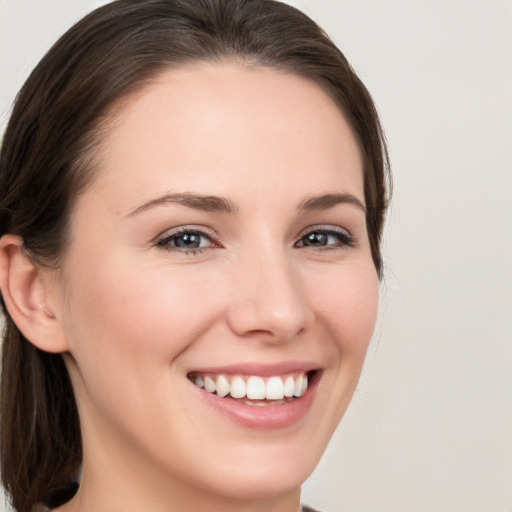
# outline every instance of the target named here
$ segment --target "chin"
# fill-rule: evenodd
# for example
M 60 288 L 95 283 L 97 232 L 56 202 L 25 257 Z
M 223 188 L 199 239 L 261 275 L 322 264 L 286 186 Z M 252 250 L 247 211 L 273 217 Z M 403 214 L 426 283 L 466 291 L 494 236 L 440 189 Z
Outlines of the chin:
M 312 472 L 315 466 L 309 467 L 299 471 L 295 468 L 291 468 L 287 465 L 272 464 L 271 467 L 263 468 L 257 473 L 242 475 L 240 471 L 239 473 L 228 481 L 224 480 L 220 482 L 216 492 L 230 498 L 243 500 L 262 499 L 270 499 L 291 494 L 299 491 L 302 485 Z
M 317 465 L 323 452 L 320 448 L 316 450 L 309 445 L 301 443 L 292 450 L 288 449 L 269 449 L 254 447 L 251 453 L 245 453 L 224 464 L 215 470 L 215 481 L 210 481 L 212 486 L 217 489 L 217 493 L 236 499 L 257 499 L 274 498 L 298 492 L 304 482 L 311 474 Z M 212 475 L 210 471 L 210 479 Z

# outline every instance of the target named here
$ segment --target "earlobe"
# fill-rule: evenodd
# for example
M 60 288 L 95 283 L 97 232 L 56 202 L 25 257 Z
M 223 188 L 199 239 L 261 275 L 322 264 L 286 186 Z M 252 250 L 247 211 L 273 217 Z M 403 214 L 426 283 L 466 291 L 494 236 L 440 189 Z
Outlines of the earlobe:
M 42 350 L 55 353 L 67 352 L 68 344 L 61 325 L 50 302 L 42 271 L 35 262 L 26 252 L 23 247 L 23 239 L 15 235 L 8 234 L 0 238 L 0 288 L 4 302 L 10 316 L 27 340 Z

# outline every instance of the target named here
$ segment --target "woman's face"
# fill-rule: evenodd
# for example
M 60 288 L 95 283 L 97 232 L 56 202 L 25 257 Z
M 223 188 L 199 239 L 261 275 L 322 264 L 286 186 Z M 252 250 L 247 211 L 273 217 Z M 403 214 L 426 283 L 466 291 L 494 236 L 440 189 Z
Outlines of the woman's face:
M 56 286 L 61 325 L 69 345 L 70 356 L 66 356 L 80 410 L 84 441 L 84 478 L 92 473 L 100 484 L 114 477 L 125 485 L 190 489 L 236 498 L 269 497 L 295 492 L 317 463 L 353 394 L 376 319 L 378 282 L 371 255 L 365 221 L 362 162 L 357 143 L 339 109 L 317 85 L 290 74 L 226 63 L 197 65 L 165 73 L 122 105 L 115 114 L 98 154 L 99 174 L 94 183 L 78 200 L 71 215 L 71 239 Z

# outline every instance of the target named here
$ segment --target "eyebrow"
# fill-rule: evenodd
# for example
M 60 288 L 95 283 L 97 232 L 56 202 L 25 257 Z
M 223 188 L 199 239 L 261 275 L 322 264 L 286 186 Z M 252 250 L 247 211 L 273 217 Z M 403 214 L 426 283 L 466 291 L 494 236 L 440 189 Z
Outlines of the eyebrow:
M 238 212 L 238 208 L 235 203 L 228 199 L 216 196 L 208 195 L 203 195 L 192 193 L 170 193 L 149 201 L 141 205 L 127 215 L 129 217 L 136 215 L 153 207 L 166 204 L 177 204 L 207 212 L 214 212 L 230 214 Z
M 239 207 L 232 201 L 226 198 L 210 195 L 204 195 L 186 192 L 184 193 L 169 193 L 149 201 L 139 206 L 129 213 L 127 217 L 134 216 L 153 207 L 168 204 L 176 204 L 208 212 L 214 212 L 228 214 L 238 213 Z M 366 213 L 366 209 L 363 203 L 356 197 L 350 194 L 342 193 L 331 193 L 318 196 L 314 196 L 306 199 L 299 204 L 298 211 L 320 211 L 329 209 L 339 204 L 350 204 L 355 206 Z
M 320 211 L 329 209 L 339 204 L 350 204 L 355 206 L 366 213 L 366 208 L 362 201 L 353 195 L 344 193 L 331 193 L 312 197 L 304 200 L 299 206 L 299 211 Z

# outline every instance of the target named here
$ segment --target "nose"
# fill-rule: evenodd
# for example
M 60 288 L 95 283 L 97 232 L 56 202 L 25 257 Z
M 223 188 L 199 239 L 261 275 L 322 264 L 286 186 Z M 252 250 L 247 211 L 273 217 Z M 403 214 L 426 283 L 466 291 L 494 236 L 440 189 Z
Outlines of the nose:
M 231 289 L 230 305 L 228 309 L 228 322 L 233 332 L 242 337 L 250 337 L 277 344 L 286 343 L 306 329 L 312 320 L 313 314 L 307 303 L 307 298 L 298 273 L 294 268 L 293 264 L 284 252 L 269 251 L 273 254 L 254 254 L 243 263 L 239 267 L 233 276 L 233 285 Z

